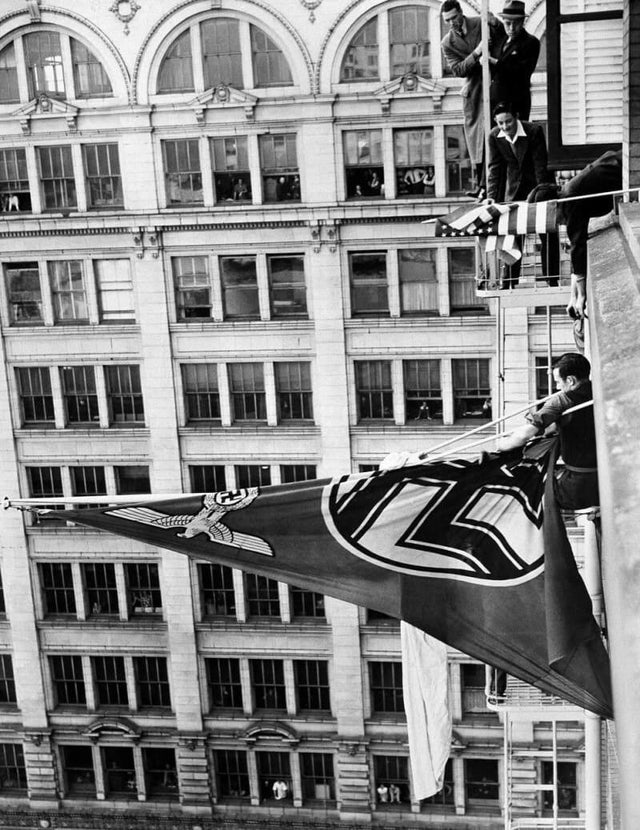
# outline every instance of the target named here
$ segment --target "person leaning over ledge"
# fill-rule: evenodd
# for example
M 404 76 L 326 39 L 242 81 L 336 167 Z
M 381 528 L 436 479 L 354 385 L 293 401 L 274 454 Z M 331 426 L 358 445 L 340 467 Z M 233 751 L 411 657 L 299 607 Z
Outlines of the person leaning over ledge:
M 583 355 L 576 353 L 565 353 L 556 362 L 553 369 L 553 375 L 558 391 L 547 400 L 539 410 L 527 416 L 528 423 L 497 441 L 497 451 L 505 451 L 524 446 L 532 439 L 555 425 L 559 434 L 560 453 L 565 466 L 555 468 L 553 485 L 556 499 L 560 507 L 567 510 L 579 510 L 599 505 L 599 500 L 594 417 L 592 404 L 565 414 L 569 409 L 592 400 L 592 388 L 590 380 L 590 363 Z

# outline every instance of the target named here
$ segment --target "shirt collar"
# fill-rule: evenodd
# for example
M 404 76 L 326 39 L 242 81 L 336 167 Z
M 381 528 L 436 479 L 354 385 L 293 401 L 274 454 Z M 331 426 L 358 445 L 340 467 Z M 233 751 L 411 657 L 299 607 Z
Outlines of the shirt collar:
M 526 137 L 526 133 L 523 127 L 522 123 L 518 118 L 517 123 L 517 129 L 515 134 L 512 139 L 502 128 L 498 134 L 498 138 L 504 138 L 512 144 L 514 144 L 519 137 Z

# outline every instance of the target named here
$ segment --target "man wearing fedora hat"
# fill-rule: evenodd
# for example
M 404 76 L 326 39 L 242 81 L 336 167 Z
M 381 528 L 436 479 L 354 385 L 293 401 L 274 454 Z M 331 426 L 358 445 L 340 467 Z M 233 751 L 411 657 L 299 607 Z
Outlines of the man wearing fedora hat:
M 524 0 L 507 0 L 500 15 L 507 36 L 496 53 L 497 60 L 494 66 L 490 90 L 490 97 L 492 110 L 501 101 L 510 101 L 519 117 L 524 122 L 529 119 L 531 107 L 531 78 L 538 60 L 540 49 L 540 41 L 523 28 L 526 17 Z

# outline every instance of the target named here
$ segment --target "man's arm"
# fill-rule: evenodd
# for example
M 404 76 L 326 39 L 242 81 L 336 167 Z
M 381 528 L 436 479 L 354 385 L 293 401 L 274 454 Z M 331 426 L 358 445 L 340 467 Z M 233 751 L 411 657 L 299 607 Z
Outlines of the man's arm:
M 451 46 L 451 40 L 449 34 L 441 41 L 441 47 L 443 55 L 450 70 L 455 77 L 468 77 L 476 72 L 479 65 L 479 61 L 481 52 L 481 48 L 477 47 L 466 55 Z
M 500 190 L 503 178 L 504 161 L 498 143 L 495 133 L 492 130 L 489 135 L 489 160 L 487 186 L 487 198 L 496 201 L 501 197 Z
M 538 434 L 538 429 L 534 426 L 530 424 L 525 424 L 515 430 L 511 433 L 497 440 L 496 449 L 501 452 L 514 449 L 525 445 L 534 437 Z
M 542 128 L 538 125 L 534 125 L 535 129 L 531 135 L 532 141 L 532 154 L 535 174 L 536 184 L 540 184 L 548 181 L 548 173 L 547 169 L 548 163 L 548 156 L 545 136 Z

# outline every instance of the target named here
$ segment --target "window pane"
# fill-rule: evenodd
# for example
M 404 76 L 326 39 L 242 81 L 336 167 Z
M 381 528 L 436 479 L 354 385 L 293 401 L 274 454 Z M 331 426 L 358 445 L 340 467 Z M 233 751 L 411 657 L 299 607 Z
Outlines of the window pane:
M 25 150 L 20 148 L 0 150 L 0 209 L 4 212 L 28 212 L 32 209 Z M 1 56 L 0 57 L 0 85 L 2 77 Z
M 234 420 L 266 420 L 266 403 L 263 370 L 263 365 L 256 363 L 241 363 L 237 364 L 229 364 L 229 377 L 233 415 Z
M 359 420 L 374 418 L 393 418 L 393 403 L 391 381 L 391 365 L 389 361 L 357 361 L 354 366 L 355 370 L 358 411 Z
M 489 375 L 490 365 L 489 359 L 454 359 L 452 362 L 453 376 L 454 408 L 456 419 L 482 419 L 489 420 L 491 416 L 491 396 Z
M 445 126 L 445 157 L 447 168 L 447 195 L 462 194 L 472 188 L 472 167 L 462 126 L 456 125 Z
M 328 662 L 320 660 L 295 660 L 293 664 L 296 688 L 298 711 L 330 711 L 330 700 L 328 670 Z
M 326 753 L 300 753 L 302 794 L 304 801 L 320 801 L 325 802 L 335 800 L 335 785 L 333 755 Z
M 74 797 L 94 797 L 96 792 L 92 750 L 90 746 L 70 745 L 59 747 L 63 772 L 64 787 L 67 795 Z
M 414 6 L 391 10 L 389 14 L 390 48 L 390 66 L 392 78 L 402 77 L 409 72 L 425 77 L 430 77 L 430 45 L 428 21 L 429 17 L 429 8 Z
M 220 420 L 220 403 L 218 387 L 218 369 L 217 364 L 184 364 L 182 368 L 183 385 L 187 418 L 188 422 Z
M 77 207 L 77 198 L 70 145 L 60 147 L 42 147 L 37 149 L 45 209 L 61 209 L 65 210 Z
M 389 312 L 387 276 L 386 253 L 379 253 L 349 254 L 351 289 L 352 316 L 387 316 Z
M 283 664 L 281 660 L 266 659 L 262 660 L 251 659 L 249 663 L 254 697 L 255 709 L 280 710 L 286 710 L 286 705 L 284 675 Z
M 123 198 L 118 146 L 117 144 L 97 144 L 83 146 L 88 206 L 93 208 L 123 206 Z
M 133 751 L 131 747 L 110 747 L 101 748 L 104 771 L 104 780 L 107 798 L 114 799 L 127 799 L 136 798 L 137 788 L 135 766 L 133 756 Z
M 471 800 L 498 800 L 499 796 L 498 771 L 498 764 L 497 760 L 481 759 L 467 759 L 464 761 L 465 771 L 466 797 Z
M 158 565 L 150 563 L 133 563 L 125 565 L 125 575 L 127 590 L 127 597 L 130 613 L 134 615 L 155 613 L 160 614 L 162 610 L 162 599 L 160 587 Z
M 217 492 L 226 490 L 225 468 L 221 465 L 189 465 L 189 472 L 191 492 L 198 493 L 205 493 Z
M 242 61 L 238 21 L 231 18 L 216 18 L 211 20 L 204 21 L 201 25 L 201 39 L 205 89 L 214 88 L 222 84 L 240 89 L 244 87 L 242 75 Z
M 82 565 L 82 570 L 89 613 L 92 618 L 98 618 L 104 615 L 118 615 L 119 609 L 115 570 L 114 565 L 109 563 L 91 563 Z
M 232 569 L 224 565 L 198 563 L 198 573 L 201 596 L 201 604 L 203 615 L 207 617 L 224 616 L 235 617 L 236 611 L 235 595 Z
M 2 791 L 5 792 L 15 790 L 27 790 L 27 780 L 23 749 L 21 744 L 4 743 L 0 745 L 0 780 L 2 783 Z
M 296 134 L 268 134 L 259 136 L 260 158 L 265 202 L 300 201 L 301 196 L 297 154 Z
M 246 573 L 245 578 L 248 612 L 250 617 L 280 617 L 280 606 L 278 582 L 276 580 L 250 573 Z
M 110 424 L 143 424 L 145 419 L 140 374 L 140 367 L 136 365 L 105 366 L 105 380 Z
M 180 35 L 168 50 L 162 62 L 158 78 L 158 92 L 186 92 L 194 90 L 193 71 L 191 51 L 191 34 L 189 30 Z
M 70 38 L 75 90 L 76 98 L 102 97 L 112 94 L 112 87 L 108 76 L 104 68 L 96 56 L 83 44 L 74 38 Z
M 94 260 L 100 317 L 101 322 L 110 323 L 131 323 L 135 321 L 133 286 L 129 260 L 123 259 Z
M 403 249 L 398 252 L 401 312 L 403 316 L 414 315 L 438 314 L 439 305 L 438 286 L 435 249 Z
M 396 171 L 396 184 L 398 196 L 435 196 L 435 176 L 433 150 L 433 128 L 427 128 L 408 130 L 395 130 L 394 135 L 394 159 Z
M 5 265 L 5 276 L 10 316 L 13 325 L 31 325 L 43 323 L 42 308 L 42 301 L 38 263 L 13 263 Z
M 0 103 L 17 103 L 19 100 L 19 90 L 15 51 L 15 46 L 11 43 L 0 52 Z
M 76 260 L 70 261 L 55 261 L 47 263 L 55 323 L 63 323 L 88 322 L 88 314 L 82 262 Z
M 286 59 L 283 53 L 265 33 L 252 24 L 250 24 L 252 53 L 254 70 L 254 83 L 256 87 L 279 86 L 292 85 L 292 76 Z
M 146 790 L 148 798 L 172 799 L 177 799 L 179 795 L 178 788 L 178 781 L 175 750 L 171 748 L 146 748 L 142 748 L 142 758 L 145 775 Z
M 48 367 L 29 367 L 25 368 L 16 368 L 16 377 L 20 402 L 22 425 L 42 423 L 54 424 L 54 416 L 53 397 L 51 387 L 50 371 Z
M 169 205 L 178 204 L 203 204 L 202 180 L 199 156 L 199 147 L 197 139 L 167 140 L 162 142 L 167 201 Z
M 230 136 L 232 137 L 211 138 L 211 147 L 212 165 L 214 173 L 214 183 L 216 202 L 241 201 L 251 201 L 252 197 L 251 186 L 251 176 L 249 166 L 247 142 L 246 136 Z
M 374 755 L 374 781 L 376 789 L 376 799 L 378 807 L 384 809 L 393 805 L 408 803 L 410 795 L 408 775 L 408 762 L 406 757 L 400 756 L 386 756 Z
M 64 705 L 86 706 L 86 701 L 82 658 L 78 655 L 49 656 L 49 663 L 57 706 Z
M 292 363 L 278 362 L 274 364 L 279 419 L 283 421 L 294 420 L 313 420 L 313 413 L 310 368 L 310 363 Z
M 42 592 L 45 616 L 54 615 L 76 615 L 76 607 L 71 566 L 67 563 L 40 563 L 38 567 Z
M 133 657 L 133 664 L 136 683 L 136 689 L 138 704 L 141 708 L 171 708 L 170 688 L 167 665 L 167 658 L 152 656 L 148 657 Z
M 238 487 L 243 488 L 270 486 L 271 482 L 270 466 L 266 465 L 236 465 L 235 469 L 236 483 Z
M 345 163 L 346 191 L 347 198 L 383 197 L 384 193 L 384 171 L 382 153 L 382 130 L 359 130 L 357 131 L 344 131 L 343 138 Z
M 116 483 L 116 493 L 119 495 L 133 495 L 151 492 L 149 469 L 147 466 L 139 465 L 129 465 L 127 466 L 118 466 L 114 467 Z
M 379 79 L 378 59 L 377 16 L 361 28 L 351 41 L 343 59 L 340 76 L 341 81 L 346 82 Z
M 256 265 L 256 257 L 220 257 L 220 269 L 223 298 L 223 311 L 226 319 L 259 319 L 260 314 L 258 292 Z
M 210 711 L 221 708 L 230 709 L 242 709 L 242 690 L 239 659 L 234 658 L 209 658 L 205 660 L 207 672 L 207 679 Z
M 469 247 L 448 248 L 449 285 L 450 297 L 450 308 L 452 314 L 488 314 L 488 306 L 484 300 L 477 296 L 476 265 L 476 253 L 475 248 Z
M 269 277 L 271 314 L 272 318 L 308 318 L 304 266 L 304 258 L 300 256 L 268 256 L 267 261 Z
M 61 48 L 59 34 L 52 31 L 42 31 L 27 34 L 23 37 L 23 41 L 28 77 L 30 98 L 37 98 L 41 93 L 52 97 L 65 98 L 65 93 Z
M 216 776 L 217 796 L 221 799 L 239 799 L 247 800 L 250 795 L 249 779 L 246 752 L 242 750 L 227 749 L 214 751 L 214 759 Z
M 377 713 L 404 713 L 403 691 L 402 684 L 402 664 L 398 662 L 371 662 L 369 668 L 372 712 Z
M 192 318 L 210 318 L 212 314 L 211 293 L 209 283 L 208 262 L 205 256 L 172 257 L 172 265 L 176 295 L 177 312 L 179 320 L 186 320 Z
M 440 362 L 436 360 L 410 360 L 403 362 L 405 393 L 406 421 L 442 422 L 442 394 L 440 376 Z

